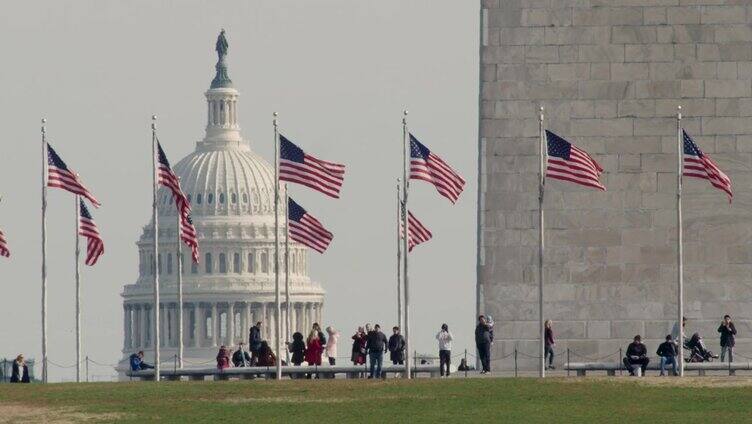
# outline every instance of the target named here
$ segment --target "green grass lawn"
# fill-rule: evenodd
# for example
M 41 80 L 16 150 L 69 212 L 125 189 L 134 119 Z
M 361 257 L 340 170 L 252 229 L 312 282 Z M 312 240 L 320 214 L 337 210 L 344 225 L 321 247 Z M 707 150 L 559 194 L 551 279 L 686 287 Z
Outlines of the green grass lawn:
M 675 379 L 639 379 L 624 378 L 551 378 L 544 381 L 528 378 L 498 378 L 395 380 L 379 381 L 353 380 L 182 382 L 149 382 L 30 385 L 0 385 L 0 422 L 69 422 L 74 421 L 161 422 L 320 422 L 333 423 L 356 422 L 523 422 L 527 423 L 598 422 L 681 422 L 685 423 L 752 422 L 752 379 L 734 378 L 686 378 L 681 382 Z

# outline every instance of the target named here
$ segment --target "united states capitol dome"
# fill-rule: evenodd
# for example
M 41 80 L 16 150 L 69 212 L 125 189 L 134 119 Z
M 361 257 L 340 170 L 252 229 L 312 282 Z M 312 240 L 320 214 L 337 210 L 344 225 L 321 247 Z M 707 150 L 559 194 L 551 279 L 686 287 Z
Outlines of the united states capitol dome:
M 257 321 L 263 321 L 263 335 L 273 346 L 277 336 L 284 342 L 289 339 L 292 332 L 309 330 L 313 322 L 321 322 L 323 317 L 324 289 L 308 276 L 308 252 L 306 247 L 296 242 L 289 242 L 289 260 L 285 261 L 284 245 L 286 206 L 281 201 L 279 218 L 280 252 L 280 281 L 289 281 L 289 308 L 286 300 L 287 294 L 282 282 L 282 311 L 281 334 L 277 334 L 275 267 L 274 170 L 272 165 L 252 150 L 250 143 L 241 137 L 237 111 L 239 94 L 230 79 L 226 62 L 227 44 L 223 30 L 217 41 L 218 59 L 215 76 L 205 94 L 207 105 L 207 124 L 204 138 L 195 144 L 195 151 L 171 166 L 179 177 L 182 190 L 191 199 L 193 221 L 199 240 L 200 263 L 192 263 L 189 249 L 180 246 L 184 265 L 182 274 L 183 300 L 180 306 L 177 299 L 178 275 L 177 211 L 170 193 L 166 188 L 160 188 L 157 199 L 159 230 L 158 256 L 154 257 L 154 222 L 148 222 L 137 243 L 139 251 L 138 277 L 135 283 L 125 285 L 122 293 L 124 316 L 123 364 L 133 351 L 144 350 L 148 360 L 152 359 L 154 336 L 154 279 L 158 275 L 160 286 L 160 335 L 162 358 L 173 358 L 179 343 L 179 306 L 182 311 L 184 353 L 186 367 L 213 358 L 219 345 L 236 346 L 239 341 L 247 340 L 250 327 Z M 174 143 L 162 143 L 168 158 Z M 284 187 L 280 187 L 280 199 L 284 199 Z M 289 272 L 285 273 L 285 262 L 289 262 Z

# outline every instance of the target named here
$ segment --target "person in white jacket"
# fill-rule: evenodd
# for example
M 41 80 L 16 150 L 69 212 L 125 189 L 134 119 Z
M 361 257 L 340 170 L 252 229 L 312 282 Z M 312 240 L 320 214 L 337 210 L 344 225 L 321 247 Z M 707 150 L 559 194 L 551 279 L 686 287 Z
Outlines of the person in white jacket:
M 451 351 L 453 338 L 448 328 L 447 324 L 443 323 L 440 330 L 435 337 L 438 341 L 439 347 L 440 375 L 443 376 L 449 377 L 450 373 Z

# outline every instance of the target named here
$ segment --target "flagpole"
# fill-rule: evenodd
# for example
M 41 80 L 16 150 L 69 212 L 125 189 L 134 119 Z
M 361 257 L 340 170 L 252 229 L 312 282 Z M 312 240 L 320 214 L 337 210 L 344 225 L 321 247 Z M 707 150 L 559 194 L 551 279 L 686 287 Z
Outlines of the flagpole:
M 80 285 L 80 237 L 79 233 L 80 229 L 80 199 L 79 195 L 74 195 L 75 211 L 75 286 L 76 306 L 75 310 L 76 332 L 76 380 L 79 384 L 81 381 L 81 347 L 82 343 L 81 330 L 81 302 L 80 298 L 81 294 Z
M 287 188 L 287 184 L 285 184 L 285 201 L 284 205 L 285 215 L 285 302 L 286 306 L 285 311 L 285 324 L 286 330 L 285 334 L 286 342 L 286 347 L 289 343 L 289 339 L 291 331 L 290 324 L 290 295 L 289 262 L 290 261 L 289 254 L 289 209 L 288 211 L 289 200 Z M 289 349 L 285 348 L 286 356 L 286 363 L 290 364 L 289 357 Z
M 281 380 L 281 351 L 280 346 L 281 334 L 281 299 L 280 288 L 279 267 L 280 263 L 279 258 L 279 253 L 280 249 L 279 242 L 279 150 L 278 113 L 274 111 L 273 115 L 275 163 L 274 195 L 274 207 L 275 215 L 274 219 L 275 227 L 275 233 L 274 237 L 275 243 L 275 257 L 274 261 L 275 271 L 275 292 L 276 314 L 275 326 L 276 336 L 275 344 L 276 350 L 276 379 Z
M 47 240 L 46 233 L 47 225 L 46 221 L 48 158 L 46 136 L 46 119 L 42 118 L 41 122 L 42 156 L 42 223 L 41 227 L 42 243 L 42 263 L 41 267 L 42 289 L 42 298 L 41 300 L 42 306 L 42 382 L 47 384 L 48 380 L 47 338 L 47 275 L 46 260 Z
M 178 338 L 178 364 L 179 368 L 183 368 L 184 345 L 183 320 L 183 262 L 182 255 L 181 232 L 181 211 L 176 208 L 176 231 L 177 253 L 177 292 Z M 180 177 L 178 177 L 178 185 L 180 182 Z
M 405 356 L 405 375 L 408 380 L 412 377 L 412 371 L 411 367 L 412 363 L 410 352 L 411 346 L 409 320 L 409 285 L 408 262 L 408 238 L 407 236 L 409 232 L 407 215 L 408 205 L 408 196 L 409 182 L 407 173 L 408 169 L 407 157 L 408 153 L 408 132 L 407 119 L 408 111 L 404 109 L 403 116 L 403 178 L 403 206 L 402 215 L 404 232 L 403 243 L 404 265 L 404 324 L 405 346 L 406 355 Z
M 158 240 L 159 227 L 158 222 L 157 197 L 158 182 L 156 157 L 157 155 L 156 121 L 157 117 L 153 114 L 151 127 L 152 132 L 153 192 L 153 243 L 154 267 L 153 271 L 154 279 L 154 291 L 153 295 L 154 299 L 154 315 L 153 326 L 154 356 L 155 360 L 154 367 L 154 380 L 159 383 L 160 377 L 160 327 L 159 323 L 160 319 L 160 313 L 159 308 L 160 304 L 159 283 L 159 271 Z
M 678 369 L 680 377 L 684 375 L 683 340 L 683 283 L 683 237 L 682 202 L 682 185 L 683 163 L 683 142 L 681 121 L 682 119 L 681 106 L 677 107 L 677 154 L 678 152 L 677 167 L 677 250 L 678 254 L 677 263 L 678 303 L 678 323 L 679 333 L 677 342 Z
M 401 274 L 401 261 L 402 251 L 401 246 L 402 230 L 400 221 L 402 212 L 401 203 L 400 178 L 397 178 L 396 192 L 397 196 L 397 254 L 397 304 L 398 326 L 402 328 L 403 311 L 402 310 L 402 296 L 401 289 L 402 291 Z
M 539 365 L 541 378 L 545 378 L 545 336 L 543 291 L 544 271 L 543 267 L 544 259 L 544 210 L 543 205 L 545 177 L 545 154 L 544 115 L 544 108 L 540 107 L 539 123 L 540 139 L 540 152 L 539 159 L 540 163 L 539 176 L 539 259 L 538 263 L 539 283 L 539 314 L 540 336 L 540 360 Z

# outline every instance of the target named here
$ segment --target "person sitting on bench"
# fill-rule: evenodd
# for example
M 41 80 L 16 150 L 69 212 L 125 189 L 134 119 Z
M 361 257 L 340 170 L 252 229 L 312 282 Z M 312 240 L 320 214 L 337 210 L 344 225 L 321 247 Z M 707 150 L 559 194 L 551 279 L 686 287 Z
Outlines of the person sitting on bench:
M 660 358 L 660 375 L 663 376 L 665 375 L 665 369 L 666 365 L 671 364 L 673 368 L 673 375 L 677 376 L 677 350 L 676 345 L 672 339 L 672 335 L 667 335 L 664 343 L 660 344 L 656 353 Z
M 149 369 L 153 369 L 154 367 L 148 364 L 143 361 L 144 353 L 143 351 L 139 351 L 139 352 L 132 354 L 129 359 L 130 365 L 132 371 L 137 371 Z
M 646 346 L 642 344 L 640 335 L 636 335 L 633 342 L 628 345 L 625 358 L 623 360 L 624 365 L 630 374 L 634 376 L 634 366 L 638 365 L 641 367 L 642 375 L 645 375 L 645 372 L 649 363 L 649 359 L 647 356 L 647 351 Z

